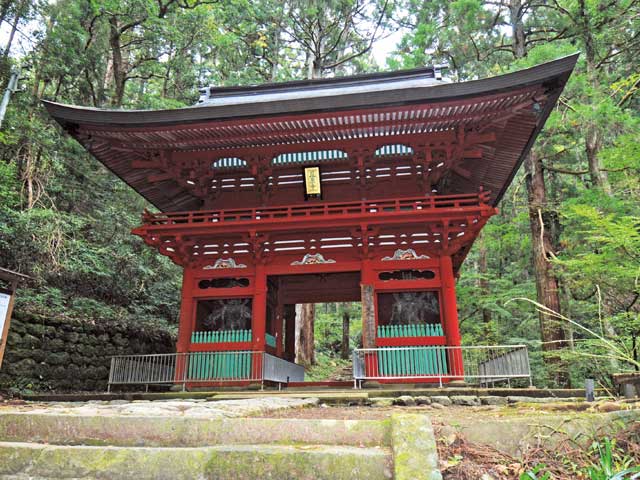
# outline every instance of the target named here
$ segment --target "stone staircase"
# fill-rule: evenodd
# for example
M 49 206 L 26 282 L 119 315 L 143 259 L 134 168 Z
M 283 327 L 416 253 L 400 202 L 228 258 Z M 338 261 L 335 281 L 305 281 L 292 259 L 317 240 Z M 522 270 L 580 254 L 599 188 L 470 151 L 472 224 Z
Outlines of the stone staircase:
M 353 364 L 348 365 L 343 367 L 337 370 L 333 373 L 329 379 L 330 381 L 353 382 Z
M 320 479 L 422 479 L 435 480 L 441 478 L 436 468 L 437 456 L 430 420 L 424 415 L 397 415 L 385 420 L 331 420 L 321 419 L 192 417 L 170 416 L 83 415 L 59 413 L 18 412 L 0 412 L 0 478 L 5 479 L 172 479 Z

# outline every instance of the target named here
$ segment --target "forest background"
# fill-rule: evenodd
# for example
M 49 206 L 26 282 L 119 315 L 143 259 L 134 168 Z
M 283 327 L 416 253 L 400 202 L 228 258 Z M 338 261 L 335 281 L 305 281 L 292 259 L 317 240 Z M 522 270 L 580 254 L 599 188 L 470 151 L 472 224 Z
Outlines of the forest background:
M 129 233 L 139 222 L 145 201 L 83 150 L 48 118 L 39 100 L 109 108 L 175 108 L 195 104 L 204 85 L 242 85 L 294 79 L 326 77 L 437 64 L 448 64 L 446 75 L 456 82 L 506 73 L 580 51 L 579 63 L 547 125 L 500 205 L 500 213 L 490 221 L 465 262 L 458 285 L 459 310 L 464 345 L 526 343 L 531 351 L 536 385 L 579 385 L 585 377 L 594 377 L 608 386 L 611 372 L 639 368 L 640 299 L 640 0 L 282 0 L 0 0 L 0 27 L 5 34 L 0 50 L 0 83 L 5 89 L 12 70 L 21 74 L 0 132 L 0 265 L 33 277 L 20 291 L 16 310 L 98 321 L 105 319 L 145 324 L 150 329 L 175 330 L 179 305 L 180 269 Z M 351 312 L 351 346 L 359 342 L 358 305 L 327 305 L 317 311 L 316 352 L 324 364 L 339 356 L 343 312 Z

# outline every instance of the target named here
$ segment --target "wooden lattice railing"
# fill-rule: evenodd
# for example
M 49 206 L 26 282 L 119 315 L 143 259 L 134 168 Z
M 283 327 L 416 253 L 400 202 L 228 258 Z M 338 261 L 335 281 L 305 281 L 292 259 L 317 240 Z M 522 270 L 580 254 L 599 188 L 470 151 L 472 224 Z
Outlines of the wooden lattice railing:
M 419 337 L 443 336 L 444 335 L 442 327 L 440 324 L 425 324 L 419 325 L 414 324 L 410 325 L 386 325 L 378 326 L 377 336 L 381 338 Z
M 220 210 L 206 210 L 164 213 L 156 213 L 144 212 L 143 221 L 147 226 L 173 225 L 231 222 L 251 222 L 271 220 L 284 221 L 291 219 L 296 219 L 327 216 L 371 215 L 390 212 L 406 212 L 426 210 L 454 210 L 467 207 L 478 207 L 489 202 L 490 192 L 482 191 L 478 193 L 453 195 L 438 195 L 423 197 L 403 198 L 334 203 L 300 204 L 291 206 Z
M 216 343 L 239 342 L 249 342 L 252 338 L 252 334 L 251 330 L 226 330 L 222 331 L 193 331 L 191 337 L 191 343 Z

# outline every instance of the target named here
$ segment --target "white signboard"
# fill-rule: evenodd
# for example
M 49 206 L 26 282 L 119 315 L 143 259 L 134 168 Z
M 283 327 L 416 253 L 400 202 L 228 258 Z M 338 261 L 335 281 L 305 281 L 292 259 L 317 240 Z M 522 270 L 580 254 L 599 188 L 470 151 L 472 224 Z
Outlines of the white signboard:
M 3 293 L 0 293 L 0 339 L 3 332 L 9 305 L 11 297 L 11 295 Z

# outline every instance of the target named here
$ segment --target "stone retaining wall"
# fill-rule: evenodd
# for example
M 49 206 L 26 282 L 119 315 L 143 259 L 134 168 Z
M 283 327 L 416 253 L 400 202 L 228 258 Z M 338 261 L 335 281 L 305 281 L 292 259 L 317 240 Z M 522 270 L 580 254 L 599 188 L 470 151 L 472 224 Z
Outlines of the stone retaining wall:
M 175 337 L 169 330 L 147 325 L 136 325 L 133 320 L 125 321 L 59 318 L 18 312 L 14 312 L 8 337 L 3 364 L 0 370 L 0 389 L 75 391 L 106 390 L 111 355 L 125 354 L 170 353 L 175 351 Z

